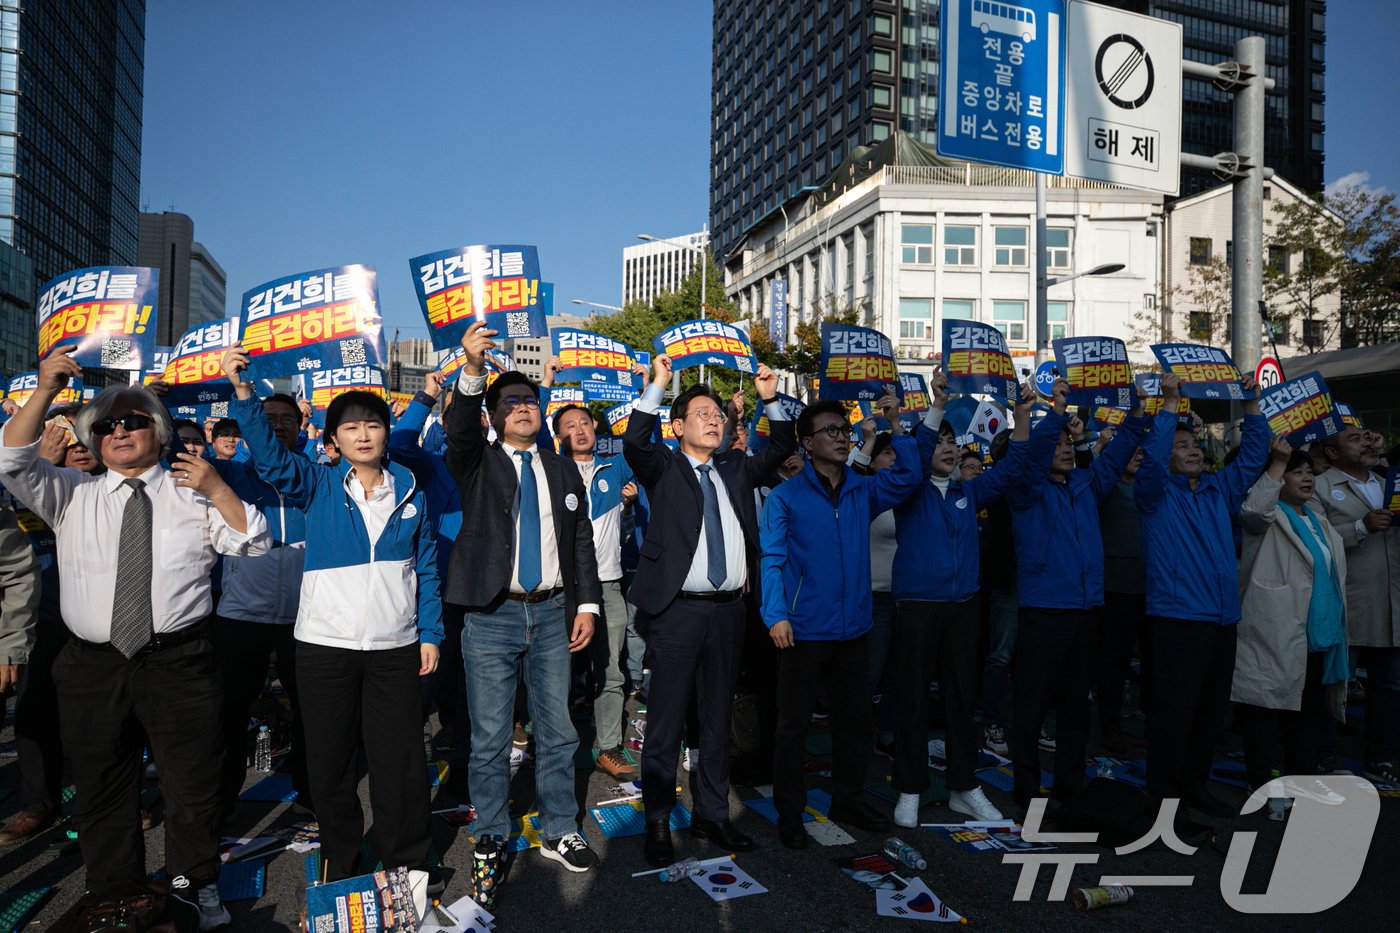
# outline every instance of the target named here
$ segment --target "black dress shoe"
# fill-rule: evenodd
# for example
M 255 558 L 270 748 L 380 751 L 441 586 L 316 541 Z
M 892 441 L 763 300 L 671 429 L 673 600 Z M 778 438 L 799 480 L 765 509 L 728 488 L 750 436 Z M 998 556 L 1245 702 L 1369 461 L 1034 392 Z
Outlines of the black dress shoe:
M 889 819 L 864 801 L 857 801 L 850 803 L 832 803 L 827 818 L 833 822 L 845 824 L 870 832 L 882 832 L 889 828 Z
M 646 823 L 646 836 L 644 851 L 647 862 L 653 867 L 664 868 L 674 863 L 674 851 L 669 824 L 669 818 L 650 821 Z
M 734 852 L 746 852 L 754 849 L 754 843 L 750 838 L 737 831 L 728 820 L 721 823 L 693 817 L 690 829 L 691 837 L 716 843 Z
M 780 843 L 786 848 L 796 850 L 807 849 L 809 842 L 809 837 L 800 818 L 794 820 L 790 820 L 780 817 L 778 823 L 778 832 Z

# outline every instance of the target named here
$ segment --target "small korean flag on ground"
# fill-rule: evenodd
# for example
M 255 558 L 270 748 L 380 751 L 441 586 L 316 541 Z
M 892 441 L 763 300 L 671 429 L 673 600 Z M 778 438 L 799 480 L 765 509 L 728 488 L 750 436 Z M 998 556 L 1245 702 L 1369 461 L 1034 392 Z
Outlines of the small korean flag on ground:
M 720 862 L 703 866 L 690 876 L 691 880 L 715 901 L 723 901 L 755 894 L 767 893 L 767 889 L 750 877 L 747 873 L 732 862 Z
M 953 911 L 928 889 L 921 879 L 913 878 L 903 890 L 879 889 L 875 890 L 878 915 L 914 920 L 949 923 L 967 922 L 960 915 Z

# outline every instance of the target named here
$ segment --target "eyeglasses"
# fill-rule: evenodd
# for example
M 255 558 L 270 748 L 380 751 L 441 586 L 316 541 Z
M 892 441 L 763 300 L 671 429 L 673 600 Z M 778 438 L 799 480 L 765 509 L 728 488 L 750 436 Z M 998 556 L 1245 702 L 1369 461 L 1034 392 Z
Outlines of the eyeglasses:
M 203 437 L 185 436 L 181 436 L 181 443 L 183 444 L 195 446 L 208 446 L 206 441 Z
M 271 426 L 276 427 L 300 427 L 300 419 L 294 416 L 287 415 L 279 416 L 268 415 L 267 417 Z
M 837 424 L 829 424 L 822 428 L 815 429 L 810 436 L 814 437 L 819 434 L 825 435 L 828 439 L 833 440 L 849 436 L 849 430 L 844 426 Z
M 720 423 L 724 421 L 725 417 L 718 409 L 711 408 L 687 412 L 686 418 L 694 418 L 702 423 Z
M 508 415 L 513 412 L 522 405 L 528 408 L 539 408 L 539 399 L 531 395 L 517 396 L 508 396 L 500 400 L 498 407 L 504 409 Z
M 106 418 L 96 422 L 92 427 L 93 433 L 99 436 L 107 436 L 114 433 L 119 424 L 127 433 L 151 427 L 153 419 L 145 415 L 136 413 L 130 413 L 119 418 Z

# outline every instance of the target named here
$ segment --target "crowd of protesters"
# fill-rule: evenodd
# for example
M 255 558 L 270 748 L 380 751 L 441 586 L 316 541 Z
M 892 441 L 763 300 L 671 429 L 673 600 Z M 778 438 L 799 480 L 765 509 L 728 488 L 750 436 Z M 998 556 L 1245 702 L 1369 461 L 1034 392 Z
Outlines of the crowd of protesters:
M 429 864 L 430 790 L 423 766 L 423 721 L 433 707 L 467 767 L 477 858 L 504 860 L 512 830 L 508 784 L 525 746 L 532 746 L 542 855 L 577 873 L 600 863 L 581 829 L 575 783 L 580 713 L 591 713 L 597 770 L 641 783 L 647 861 L 661 868 L 677 859 L 670 825 L 679 767 L 688 772 L 694 807 L 688 835 L 732 854 L 756 845 L 730 822 L 730 780 L 772 785 L 781 845 L 806 849 L 806 743 L 815 718 L 829 722 L 833 821 L 870 832 L 917 826 L 930 779 L 929 723 L 941 720 L 949 809 L 971 821 L 1021 817 L 1042 791 L 1041 751 L 1054 752 L 1051 807 L 1076 800 L 1095 717 L 1106 750 L 1127 753 L 1125 682 L 1135 678 L 1146 741 L 1144 782 L 1151 799 L 1179 801 L 1178 825 L 1237 812 L 1206 788 L 1232 701 L 1250 788 L 1268 786 L 1274 816 L 1294 797 L 1342 802 L 1317 776 L 1336 770 L 1337 730 L 1357 668 L 1365 668 L 1365 778 L 1400 785 L 1400 539 L 1385 503 L 1381 436 L 1354 425 L 1303 450 L 1273 436 L 1255 401 L 1245 403 L 1238 447 L 1218 470 L 1209 463 L 1174 376 L 1162 377 L 1160 407 L 1091 437 L 1059 380 L 1044 404 L 1027 385 L 988 457 L 961 442 L 946 419 L 947 378 L 931 377 L 931 406 L 908 432 L 892 393 L 876 402 L 891 430 L 852 421 L 845 403 L 815 400 L 793 422 L 777 400 L 777 375 L 761 365 L 753 381 L 767 444 L 750 451 L 741 396 L 727 401 L 701 383 L 671 399 L 672 446 L 657 431 L 672 360 L 657 355 L 624 432 L 621 457 L 595 454 L 599 425 L 587 406 L 564 404 L 545 419 L 557 359 L 539 384 L 514 371 L 487 378 L 494 331 L 475 323 L 461 340 L 466 359 L 453 386 L 437 373 L 403 410 L 358 390 L 335 397 L 316 431 L 307 404 L 278 393 L 259 398 L 237 347 L 222 358 L 234 394 L 228 417 L 208 425 L 172 420 L 155 385 L 110 387 L 76 409 L 50 405 L 80 369 L 64 347 L 42 361 L 36 392 L 0 429 L 0 691 L 15 688 L 21 808 L 0 833 L 0 845 L 25 841 L 56 823 L 65 758 L 76 786 L 75 818 L 89 891 L 146 878 L 140 784 L 146 748 L 158 764 L 171 891 L 199 907 L 204 930 L 231 922 L 217 894 L 220 837 L 246 781 L 249 719 L 273 663 L 292 712 L 289 764 L 299 815 L 318 820 L 327 881 L 361 873 L 360 761 L 367 763 L 374 847 L 385 865 L 424 870 L 435 893 L 444 880 Z M 976 774 L 983 748 L 1009 757 L 1014 778 L 1009 814 L 987 797 Z M 730 767 L 734 697 L 738 689 L 755 694 L 757 746 Z M 873 754 L 892 757 L 893 813 L 863 791 Z M 646 701 L 645 734 L 628 740 L 628 695 Z

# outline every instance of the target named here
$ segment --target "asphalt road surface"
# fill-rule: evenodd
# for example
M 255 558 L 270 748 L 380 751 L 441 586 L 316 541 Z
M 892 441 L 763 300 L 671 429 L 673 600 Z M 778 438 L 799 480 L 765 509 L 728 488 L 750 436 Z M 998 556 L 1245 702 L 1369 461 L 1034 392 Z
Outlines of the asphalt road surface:
M 1194 875 L 1190 887 L 1140 888 L 1130 903 L 1081 914 L 1068 901 L 1048 902 L 1051 869 L 1045 868 L 1029 902 L 1012 900 L 1021 868 L 1003 864 L 999 852 L 970 852 L 927 828 L 896 832 L 923 853 L 930 866 L 918 876 L 975 930 L 1095 930 L 1213 931 L 1395 930 L 1400 927 L 1395 897 L 1395 867 L 1400 861 L 1400 798 L 1384 798 L 1363 875 L 1345 901 L 1319 914 L 1272 916 L 1241 914 L 1226 904 L 1219 890 L 1224 857 L 1236 832 L 1259 834 L 1244 885 L 1245 893 L 1263 893 L 1286 827 L 1257 814 L 1216 821 L 1216 840 L 1187 857 L 1159 845 L 1126 857 L 1093 845 L 1063 845 L 1056 852 L 1098 855 L 1097 864 L 1075 866 L 1071 888 L 1091 886 L 1104 874 Z M 737 827 L 755 838 L 758 848 L 736 860 L 768 893 L 717 903 L 690 881 L 666 886 L 653 877 L 633 879 L 630 873 L 647 869 L 640 837 L 607 840 L 590 817 L 583 817 L 584 832 L 602 859 L 600 870 L 575 875 L 532 851 L 519 855 L 494 909 L 498 930 L 624 931 L 629 930 L 855 930 L 908 928 L 913 920 L 877 918 L 874 892 L 839 872 L 836 860 L 879 850 L 886 836 L 851 830 L 855 843 L 795 852 L 780 847 L 774 828 L 740 801 L 758 796 L 750 787 L 734 788 L 730 814 Z M 83 893 L 83 870 L 75 846 L 54 852 L 68 824 L 0 853 L 0 886 L 11 892 L 52 886 L 53 892 L 27 929 L 45 929 Z M 289 851 L 268 860 L 265 895 L 229 904 L 237 931 L 295 930 L 298 893 L 304 886 L 304 857 Z M 466 832 L 434 819 L 434 845 L 449 875 L 446 903 L 467 895 L 472 844 Z M 230 835 L 255 836 L 269 828 L 297 821 L 285 803 L 241 802 Z M 593 806 L 615 782 L 604 773 L 579 770 L 579 799 Z M 514 811 L 529 806 L 534 772 L 527 764 L 513 781 Z M 461 773 L 434 790 L 436 810 L 462 802 Z M 721 855 L 713 846 L 676 833 L 678 857 Z M 146 834 L 149 868 L 159 870 L 163 860 L 163 833 L 159 825 Z M 923 822 L 949 822 L 961 819 L 941 804 L 931 804 L 920 811 Z M 19 780 L 14 757 L 0 759 L 0 788 L 14 788 Z M 1355 756 L 1361 743 L 1359 723 L 1342 734 L 1342 755 Z M 1245 801 L 1244 790 L 1213 783 L 1214 793 L 1234 805 Z M 874 755 L 869 775 L 873 783 L 888 774 L 888 759 Z M 1336 868 L 1328 848 L 1314 853 L 1318 873 Z M 1009 795 L 988 788 L 989 798 L 1009 810 Z M 827 731 L 816 726 L 810 748 L 821 750 Z M 0 805 L 5 817 L 18 806 L 12 792 Z M 1238 737 L 1228 733 L 1220 755 L 1239 746 Z M 890 805 L 872 796 L 871 801 L 889 812 Z M 360 787 L 368 813 L 367 781 Z M 813 787 L 829 787 L 824 779 L 814 778 Z M 263 775 L 249 774 L 250 785 Z

